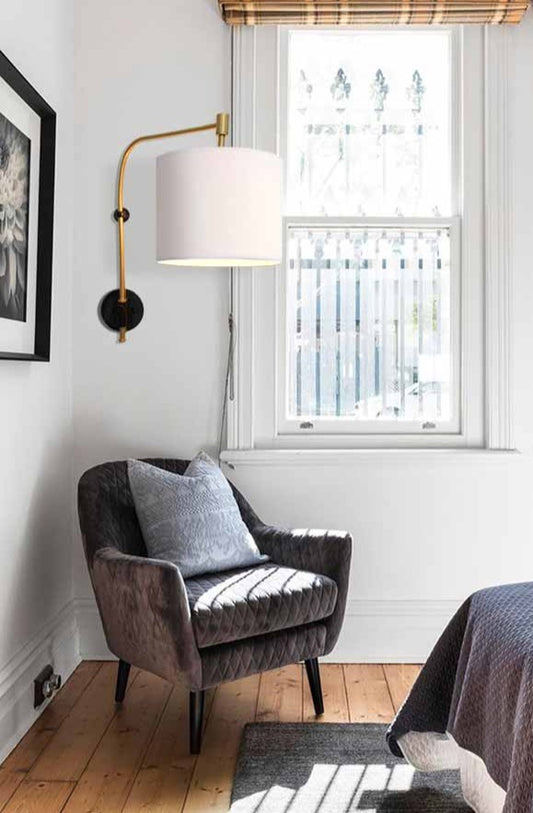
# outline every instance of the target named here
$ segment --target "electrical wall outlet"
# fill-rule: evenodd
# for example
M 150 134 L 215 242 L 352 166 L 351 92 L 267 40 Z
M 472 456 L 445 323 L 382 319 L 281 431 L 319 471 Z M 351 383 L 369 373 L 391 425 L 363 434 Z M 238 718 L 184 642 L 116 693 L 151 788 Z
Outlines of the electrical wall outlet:
M 61 686 L 61 676 L 54 673 L 52 665 L 47 665 L 34 680 L 34 708 L 38 708 L 44 701 L 52 696 Z

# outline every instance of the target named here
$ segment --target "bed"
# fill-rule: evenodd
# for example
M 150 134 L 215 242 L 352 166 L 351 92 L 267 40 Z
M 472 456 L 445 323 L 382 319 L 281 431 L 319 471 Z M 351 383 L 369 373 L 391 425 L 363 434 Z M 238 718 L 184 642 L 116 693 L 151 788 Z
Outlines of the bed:
M 388 745 L 395 755 L 404 757 L 420 770 L 460 769 L 464 800 L 478 813 L 533 813 L 533 582 L 489 588 L 475 593 L 460 608 L 443 633 L 387 734 Z

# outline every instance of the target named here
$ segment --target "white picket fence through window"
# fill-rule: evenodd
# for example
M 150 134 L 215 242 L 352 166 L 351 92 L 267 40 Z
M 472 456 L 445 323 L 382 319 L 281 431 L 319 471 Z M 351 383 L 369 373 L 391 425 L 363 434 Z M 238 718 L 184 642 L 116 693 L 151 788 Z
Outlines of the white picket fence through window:
M 452 375 L 450 348 L 451 342 L 450 227 L 417 228 L 387 227 L 290 228 L 287 243 L 287 292 L 289 307 L 287 312 L 289 388 L 288 411 L 290 417 L 342 417 L 420 421 L 446 421 L 450 419 Z

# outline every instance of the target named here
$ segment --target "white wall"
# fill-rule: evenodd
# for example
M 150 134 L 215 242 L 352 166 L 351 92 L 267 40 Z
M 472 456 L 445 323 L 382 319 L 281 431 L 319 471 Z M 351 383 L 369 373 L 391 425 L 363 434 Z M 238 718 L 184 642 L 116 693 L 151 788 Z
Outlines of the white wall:
M 74 665 L 76 645 L 72 624 L 67 618 L 72 596 L 72 418 L 71 395 L 71 276 L 72 272 L 73 98 L 73 17 L 71 0 L 20 0 L 14 3 L 2 3 L 0 38 L 0 48 L 57 112 L 57 159 L 53 290 L 52 354 L 51 364 L 0 361 L 0 757 L 33 719 L 32 681 L 41 667 L 52 659 L 65 677 Z
M 115 229 L 111 220 L 117 159 L 126 142 L 139 133 L 211 120 L 216 110 L 229 108 L 230 34 L 218 18 L 215 0 L 160 0 L 147 16 L 145 2 L 133 0 L 124 16 L 121 5 L 95 0 L 80 5 L 76 45 L 77 68 L 78 186 L 75 282 L 74 397 L 77 476 L 87 467 L 107 459 L 153 454 L 188 456 L 200 448 L 213 449 L 216 440 L 225 347 L 226 281 L 224 272 L 162 269 L 154 263 L 154 157 L 162 148 L 141 148 L 128 169 L 126 202 L 133 215 L 127 226 L 129 283 L 144 299 L 147 316 L 124 347 L 100 326 L 95 315 L 99 297 L 116 283 Z M 287 525 L 347 528 L 356 538 L 348 621 L 336 657 L 348 659 L 416 659 L 422 657 L 456 604 L 476 588 L 493 583 L 533 578 L 532 529 L 533 429 L 530 417 L 533 403 L 531 323 L 533 280 L 529 235 L 533 218 L 531 187 L 533 168 L 533 14 L 511 33 L 511 113 L 516 153 L 513 175 L 514 352 L 516 372 L 514 390 L 516 443 L 522 454 L 514 457 L 428 453 L 363 453 L 351 466 L 241 466 L 230 474 L 266 520 Z M 77 550 L 76 591 L 90 615 L 90 590 L 81 553 Z M 95 652 L 101 644 L 87 632 L 84 652 Z
M 180 457 L 194 453 L 198 447 L 216 448 L 226 338 L 227 274 L 217 269 L 190 270 L 166 268 L 155 263 L 155 156 L 169 148 L 214 143 L 213 134 L 180 139 L 172 145 L 142 145 L 131 158 L 126 177 L 125 202 L 132 215 L 126 226 L 127 284 L 141 296 L 145 306 L 144 320 L 123 345 L 118 346 L 115 335 L 102 327 L 95 313 L 101 296 L 117 286 L 116 226 L 111 216 L 114 209 L 117 164 L 122 150 L 134 136 L 210 122 L 230 105 L 230 34 L 217 13 L 216 0 L 160 0 L 147 12 L 146 0 L 129 0 L 124 14 L 124 2 L 93 1 L 78 4 L 76 32 L 77 221 L 74 290 L 76 317 L 74 370 L 76 461 L 76 473 L 105 460 L 152 454 Z M 91 595 L 79 542 L 77 552 L 77 595 Z

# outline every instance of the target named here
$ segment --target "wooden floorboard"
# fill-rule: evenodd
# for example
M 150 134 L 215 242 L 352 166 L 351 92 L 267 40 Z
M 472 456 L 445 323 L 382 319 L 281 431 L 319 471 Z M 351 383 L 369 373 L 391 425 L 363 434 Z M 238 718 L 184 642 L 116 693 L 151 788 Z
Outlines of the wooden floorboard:
M 124 808 L 124 813 L 140 813 L 145 810 L 155 813 L 175 813 L 182 809 L 192 777 L 197 758 L 189 754 L 188 723 L 188 691 L 180 684 L 174 688 L 145 754 L 142 764 L 133 784 Z M 203 718 L 208 721 L 215 690 L 207 693 Z
M 4 813 L 60 813 L 64 808 L 65 803 L 75 787 L 74 783 L 66 782 L 53 782 L 24 780 L 4 809 Z
M 378 723 L 388 723 L 394 718 L 394 710 L 383 667 L 376 664 L 350 664 L 344 666 L 344 670 L 349 711 L 351 722 Z
M 243 728 L 247 722 L 388 722 L 393 718 L 421 669 L 415 665 L 323 664 L 321 670 L 325 714 L 316 718 L 304 668 L 298 664 L 224 685 L 207 693 L 202 753 L 198 758 L 188 754 L 188 692 L 181 686 L 174 687 L 155 676 L 133 669 L 124 703 L 117 707 L 114 702 L 116 663 L 83 662 L 0 768 L 0 813 L 204 813 L 228 811 L 234 769 Z
M 156 676 L 141 671 L 128 690 L 123 706 L 118 709 L 79 780 L 65 808 L 66 813 L 120 813 L 125 803 L 130 789 L 142 762 L 147 747 L 172 690 L 172 686 Z
M 294 664 L 262 674 L 260 678 L 259 692 L 255 719 L 259 722 L 302 722 L 302 666 Z
M 341 723 L 350 721 L 343 667 L 341 664 L 325 664 L 320 668 L 324 705 L 324 714 L 319 717 L 315 715 L 311 694 L 305 675 L 304 675 L 303 698 L 303 721 L 308 722 Z
M 55 734 L 38 759 L 30 772 L 30 778 L 36 780 L 75 781 L 79 779 L 97 746 L 115 714 L 114 691 L 116 676 L 116 665 L 110 662 L 103 665 L 100 670 L 74 708 Z
M 22 771 L 12 771 L 5 768 L 0 768 L 0 810 L 2 810 L 22 782 L 25 778 L 27 774 Z
M 407 696 L 421 669 L 421 665 L 409 664 L 388 664 L 383 667 L 395 712 L 399 710 Z
M 259 676 L 253 676 L 248 678 L 220 686 L 216 692 L 202 747 L 202 752 L 198 758 L 184 808 L 184 813 L 209 813 L 228 810 L 234 769 L 243 728 L 246 722 L 254 721 L 257 706 L 259 687 Z

